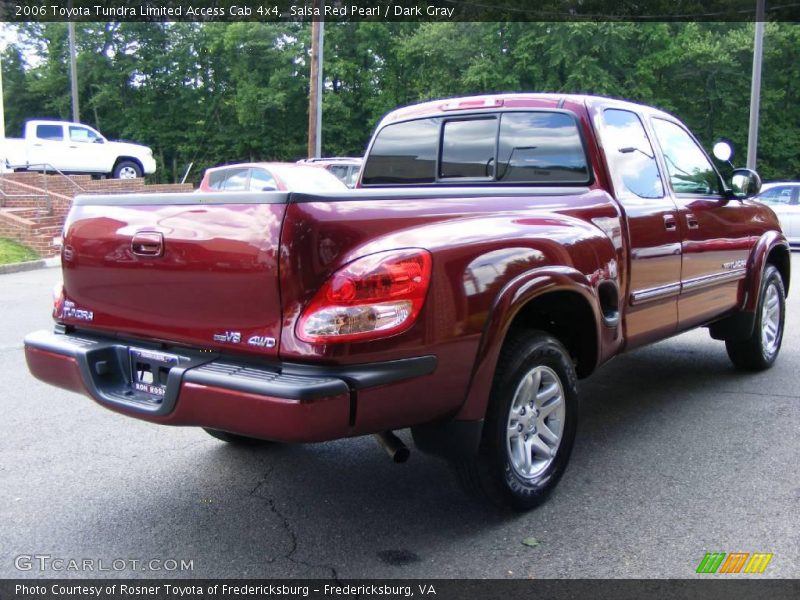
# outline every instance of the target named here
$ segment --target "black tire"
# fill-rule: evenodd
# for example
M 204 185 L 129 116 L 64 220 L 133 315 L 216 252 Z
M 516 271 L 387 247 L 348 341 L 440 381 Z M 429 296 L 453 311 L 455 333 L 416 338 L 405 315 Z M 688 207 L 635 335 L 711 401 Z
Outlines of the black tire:
M 750 337 L 744 340 L 726 340 L 726 349 L 730 359 L 737 368 L 750 371 L 760 371 L 770 368 L 774 363 L 779 353 L 782 342 L 785 317 L 785 291 L 782 279 L 777 269 L 772 264 L 767 264 L 763 274 L 753 332 Z
M 115 165 L 113 172 L 113 178 L 120 179 L 129 179 L 142 177 L 143 173 L 142 168 L 139 164 L 133 161 L 126 160 L 122 160 Z
M 272 443 L 270 441 L 241 435 L 219 430 L 208 428 L 203 428 L 209 435 L 217 439 L 231 444 L 245 446 L 264 445 Z
M 456 464 L 460 479 L 467 491 L 501 506 L 525 511 L 541 504 L 553 490 L 565 471 L 575 439 L 578 411 L 577 376 L 568 352 L 556 338 L 539 331 L 524 331 L 514 334 L 505 344 L 500 356 L 491 394 L 479 452 L 476 458 Z M 541 407 L 537 407 L 538 400 L 534 400 L 534 407 L 519 401 L 527 398 L 523 384 L 530 375 L 533 396 L 545 396 L 548 389 L 557 382 L 560 387 L 563 412 L 550 406 L 555 402 L 552 398 L 543 402 Z M 560 441 L 549 449 L 551 458 L 542 458 L 549 445 L 540 448 L 545 436 L 539 437 L 545 429 L 551 434 L 561 420 Z M 517 435 L 511 428 L 515 420 L 521 432 Z M 537 438 L 536 445 L 524 446 L 532 438 Z M 530 470 L 522 464 L 527 453 Z M 541 463 L 538 468 L 533 463 L 537 455 Z M 509 412 L 515 407 L 515 417 Z

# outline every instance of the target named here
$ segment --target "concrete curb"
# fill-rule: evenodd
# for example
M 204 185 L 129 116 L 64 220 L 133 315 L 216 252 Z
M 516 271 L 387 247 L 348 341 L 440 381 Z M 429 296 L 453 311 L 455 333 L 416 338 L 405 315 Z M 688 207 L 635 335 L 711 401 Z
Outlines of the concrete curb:
M 57 267 L 61 265 L 59 256 L 49 258 L 10 264 L 0 265 L 0 275 L 5 274 L 15 273 L 47 268 Z

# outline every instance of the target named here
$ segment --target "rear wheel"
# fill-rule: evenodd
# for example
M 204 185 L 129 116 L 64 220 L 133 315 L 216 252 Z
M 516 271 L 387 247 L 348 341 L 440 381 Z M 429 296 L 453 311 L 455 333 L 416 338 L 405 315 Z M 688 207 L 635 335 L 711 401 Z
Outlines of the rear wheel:
M 240 445 L 263 445 L 273 443 L 269 441 L 250 437 L 219 430 L 208 428 L 203 428 L 208 434 L 217 439 L 231 444 Z
M 543 502 L 559 481 L 565 470 L 575 438 L 577 419 L 577 379 L 571 359 L 563 345 L 551 336 L 542 332 L 529 331 L 516 334 L 507 342 L 500 357 L 491 395 L 483 437 L 477 458 L 458 464 L 459 476 L 468 490 L 501 505 L 517 509 L 529 509 Z
M 769 263 L 764 270 L 754 328 L 751 336 L 744 340 L 726 340 L 726 350 L 731 360 L 737 368 L 753 371 L 764 370 L 772 366 L 778 355 L 782 343 L 785 314 L 785 292 L 782 279 L 777 269 Z

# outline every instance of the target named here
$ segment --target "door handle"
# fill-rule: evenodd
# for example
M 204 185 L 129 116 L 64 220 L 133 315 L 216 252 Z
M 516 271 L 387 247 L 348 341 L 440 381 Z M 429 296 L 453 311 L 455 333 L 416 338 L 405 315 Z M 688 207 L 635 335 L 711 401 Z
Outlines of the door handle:
M 687 214 L 686 216 L 688 228 L 693 229 L 698 229 L 699 227 L 699 223 L 696 217 L 692 214 Z
M 159 232 L 147 231 L 136 232 L 131 241 L 131 249 L 133 254 L 141 256 L 156 257 L 163 256 L 164 250 L 164 245 L 163 234 Z
M 663 216 L 665 229 L 668 231 L 673 231 L 677 230 L 677 222 L 673 214 L 667 214 Z

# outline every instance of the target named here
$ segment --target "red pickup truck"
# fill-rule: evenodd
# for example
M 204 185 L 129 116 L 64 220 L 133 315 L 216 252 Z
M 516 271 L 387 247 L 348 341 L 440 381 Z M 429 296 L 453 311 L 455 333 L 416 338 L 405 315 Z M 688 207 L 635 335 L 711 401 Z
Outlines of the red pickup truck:
M 562 477 L 577 432 L 577 382 L 617 354 L 702 325 L 724 343 L 734 364 L 747 370 L 771 367 L 780 350 L 790 269 L 789 247 L 771 210 L 749 199 L 761 186 L 756 172 L 737 168 L 727 184 L 691 133 L 674 117 L 653 108 L 601 97 L 537 94 L 510 94 L 429 102 L 393 111 L 379 125 L 368 150 L 358 189 L 324 194 L 280 192 L 78 196 L 64 226 L 63 283 L 54 302 L 55 331 L 31 333 L 24 342 L 29 370 L 39 379 L 89 396 L 110 410 L 155 423 L 200 426 L 226 441 L 313 442 L 375 433 L 401 459 L 407 450 L 391 430 L 410 427 L 417 448 L 452 460 L 467 486 L 500 503 L 524 509 L 540 503 Z

